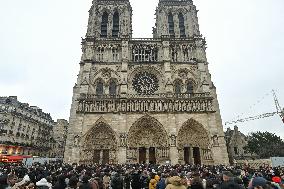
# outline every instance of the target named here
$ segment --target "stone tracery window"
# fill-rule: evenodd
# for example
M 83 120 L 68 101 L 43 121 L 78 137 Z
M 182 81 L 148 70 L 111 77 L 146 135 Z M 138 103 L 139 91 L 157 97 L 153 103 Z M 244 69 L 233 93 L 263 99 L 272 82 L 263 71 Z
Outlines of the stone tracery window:
M 119 31 L 119 13 L 116 11 L 113 16 L 113 26 L 112 33 L 112 37 L 118 37 Z
M 175 36 L 174 27 L 174 21 L 172 13 L 170 12 L 168 15 L 168 21 L 169 29 L 169 33 L 170 37 L 174 37 Z
M 117 86 L 115 80 L 111 80 L 110 84 L 109 85 L 109 93 L 110 95 L 115 96 L 117 93 Z
M 174 90 L 175 94 L 181 94 L 182 92 L 182 81 L 178 80 L 174 82 Z
M 103 61 L 104 60 L 104 56 L 105 48 L 103 47 L 98 47 L 97 50 L 97 61 Z
M 132 58 L 134 62 L 153 62 L 157 61 L 158 54 L 158 50 L 157 45 L 148 44 L 137 44 L 139 45 L 134 44 L 132 50 Z
M 182 38 L 186 37 L 185 32 L 184 17 L 182 13 L 179 13 L 178 18 L 179 18 L 179 22 L 180 36 Z
M 110 50 L 112 50 L 113 62 L 115 62 L 119 61 L 119 57 L 118 48 L 114 47 Z
M 99 95 L 103 95 L 103 82 L 100 80 L 98 80 L 96 84 L 96 94 Z
M 187 84 L 187 92 L 188 94 L 192 94 L 194 92 L 194 88 L 193 83 L 192 81 L 188 81 Z
M 108 28 L 107 30 L 108 20 L 108 13 L 106 12 L 104 12 L 102 16 L 101 27 L 101 37 L 106 38 L 107 36 L 107 32 Z
M 155 93 L 158 90 L 159 86 L 159 81 L 156 76 L 156 75 L 153 74 L 148 72 L 138 72 L 134 77 L 132 83 L 134 89 L 138 94 L 143 95 L 151 95 Z

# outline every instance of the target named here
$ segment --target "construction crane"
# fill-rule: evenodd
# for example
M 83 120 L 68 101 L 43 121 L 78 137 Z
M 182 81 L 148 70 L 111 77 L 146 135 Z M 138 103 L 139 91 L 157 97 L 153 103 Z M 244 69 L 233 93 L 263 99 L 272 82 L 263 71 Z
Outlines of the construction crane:
M 274 99 L 275 107 L 276 105 L 276 112 L 268 113 L 266 113 L 259 115 L 243 118 L 237 119 L 238 120 L 229 121 L 225 122 L 225 125 L 236 124 L 238 123 L 250 121 L 264 118 L 271 117 L 277 115 L 279 115 L 282 120 L 283 124 L 284 122 L 284 109 L 282 109 L 279 103 L 278 99 L 274 90 L 272 90 L 272 94 Z

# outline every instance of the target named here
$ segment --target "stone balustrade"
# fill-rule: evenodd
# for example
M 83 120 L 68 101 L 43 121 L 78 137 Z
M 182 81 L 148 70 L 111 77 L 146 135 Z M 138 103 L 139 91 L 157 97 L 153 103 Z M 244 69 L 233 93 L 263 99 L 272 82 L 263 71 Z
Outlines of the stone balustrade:
M 189 113 L 187 112 L 196 113 L 202 113 L 215 112 L 213 105 L 213 99 L 210 95 L 210 93 L 197 93 L 195 94 L 159 94 L 151 96 L 143 97 L 143 95 L 127 95 L 124 97 L 117 95 L 114 96 L 104 95 L 101 96 L 93 95 L 82 94 L 78 100 L 77 113 L 114 113 L 119 112 L 126 113 L 130 112 L 137 113 L 145 112 L 158 113 L 166 112 L 171 113 L 179 112 L 182 113 Z

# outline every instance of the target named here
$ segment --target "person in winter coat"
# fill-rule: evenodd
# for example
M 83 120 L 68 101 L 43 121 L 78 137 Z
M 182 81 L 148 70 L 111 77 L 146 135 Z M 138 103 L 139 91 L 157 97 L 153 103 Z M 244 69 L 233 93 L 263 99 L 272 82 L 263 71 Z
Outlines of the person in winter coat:
M 102 180 L 98 177 L 96 175 L 96 177 L 89 180 L 90 184 L 92 185 L 92 189 L 104 189 L 104 185 Z
M 89 177 L 87 176 L 83 176 L 83 177 L 79 186 L 79 189 L 92 189 L 92 186 L 90 182 L 89 181 Z
M 26 184 L 28 184 L 30 180 L 29 176 L 27 175 L 25 176 L 24 177 L 20 182 L 15 183 L 15 185 L 11 188 L 14 189 L 20 189 L 25 188 Z
M 158 183 L 160 179 L 160 176 L 159 175 L 155 175 L 154 179 L 155 179 Z
M 14 174 L 9 174 L 7 177 L 7 184 L 6 189 L 10 189 L 14 186 L 18 179 L 16 175 Z
M 141 189 L 140 174 L 138 172 L 134 172 L 132 175 L 131 182 L 131 188 L 134 189 Z
M 107 174 L 105 174 L 103 178 L 103 181 L 104 189 L 108 189 L 110 186 L 110 176 Z
M 167 185 L 166 189 L 186 189 L 186 185 L 185 187 L 182 183 L 181 184 L 182 180 L 180 177 L 176 176 L 172 177 L 169 179 L 170 184 Z
M 68 186 L 67 185 L 65 181 L 65 176 L 62 174 L 58 176 L 58 180 L 54 186 L 54 188 L 52 189 L 63 189 L 64 187 L 64 189 Z
M 78 184 L 78 178 L 76 176 L 72 176 L 69 180 L 68 186 L 67 189 L 76 189 Z
M 152 174 L 151 177 L 151 179 L 149 183 L 149 189 L 156 189 L 157 181 L 155 178 L 155 174 Z
M 129 173 L 126 173 L 124 179 L 124 189 L 130 189 L 131 175 L 130 177 Z
M 141 188 L 146 189 L 150 188 L 149 187 L 150 178 L 149 177 L 147 173 L 147 171 L 144 171 L 140 178 Z
M 166 183 L 165 182 L 166 178 L 165 180 L 165 176 L 166 175 L 162 174 L 160 179 L 156 186 L 156 189 L 165 189 L 166 187 Z
M 191 180 L 191 187 L 189 188 L 194 189 L 204 189 L 203 186 L 202 179 L 201 179 L 198 177 L 194 178 Z
M 111 182 L 111 185 L 112 189 L 123 189 L 123 180 L 120 176 L 119 173 L 115 173 L 115 174 Z

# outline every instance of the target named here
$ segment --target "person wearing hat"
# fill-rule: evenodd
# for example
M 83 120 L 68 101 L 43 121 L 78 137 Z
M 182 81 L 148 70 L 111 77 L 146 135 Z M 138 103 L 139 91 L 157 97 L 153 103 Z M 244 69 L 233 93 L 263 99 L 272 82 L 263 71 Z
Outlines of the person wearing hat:
M 282 189 L 281 184 L 281 178 L 278 176 L 273 176 L 271 180 L 272 180 L 271 184 L 273 188 L 280 189 Z
M 48 182 L 45 178 L 42 178 L 40 181 L 36 182 L 36 184 L 37 188 L 42 189 L 52 189 L 52 184 Z
M 272 178 L 272 182 L 279 184 L 281 184 L 281 178 L 279 176 L 275 176 L 273 177 Z
M 223 182 L 227 182 L 233 180 L 234 176 L 230 171 L 224 171 L 222 174 L 222 176 Z
M 182 179 L 178 176 L 173 176 L 175 177 L 171 177 L 169 180 L 170 184 L 169 183 L 166 187 L 166 189 L 186 189 L 186 186 L 182 184 Z
M 256 189 L 254 188 L 260 189 L 258 188 L 266 189 L 270 188 L 266 179 L 262 177 L 256 177 L 254 178 L 250 181 L 249 186 L 248 188 L 251 189 Z

